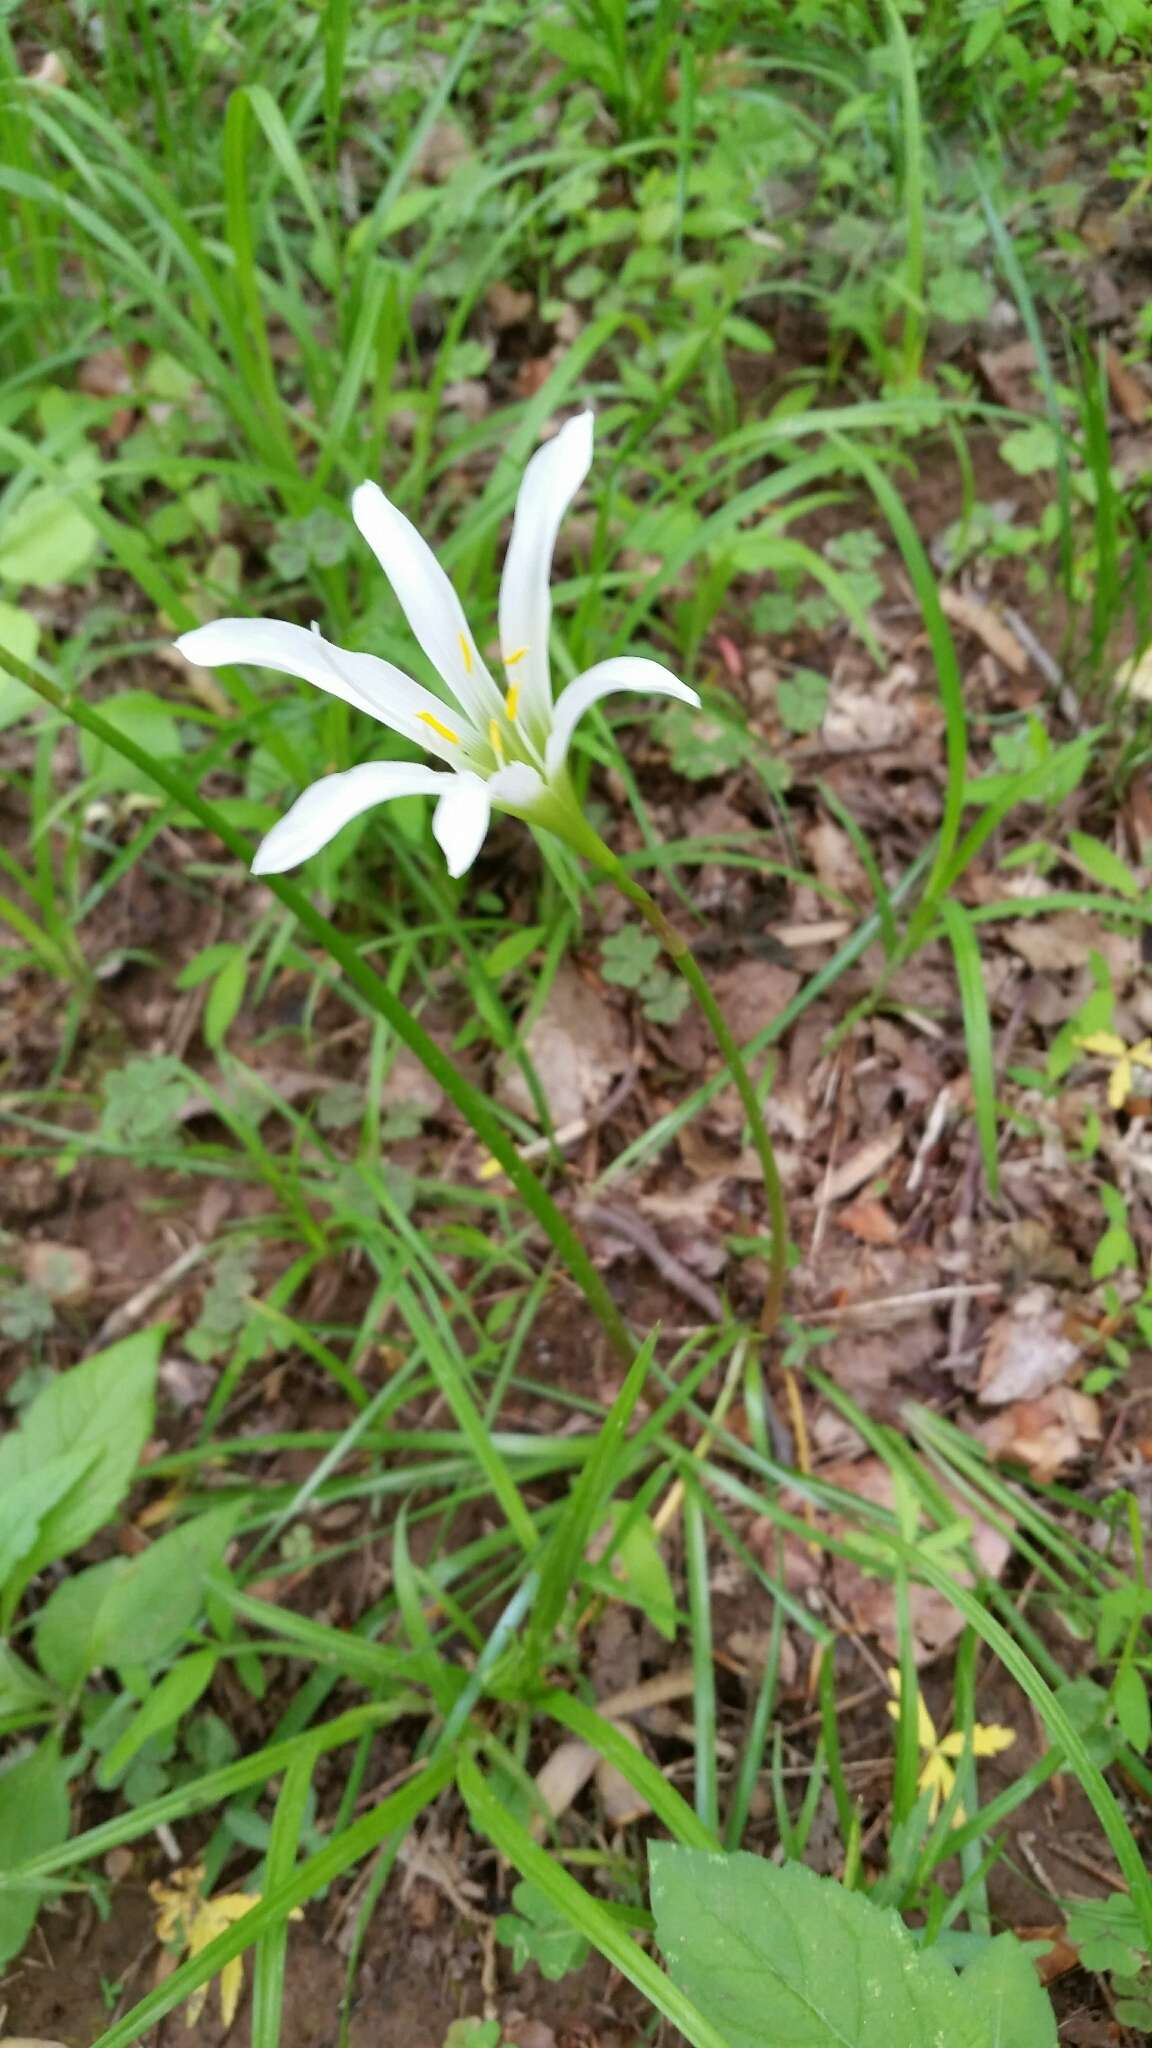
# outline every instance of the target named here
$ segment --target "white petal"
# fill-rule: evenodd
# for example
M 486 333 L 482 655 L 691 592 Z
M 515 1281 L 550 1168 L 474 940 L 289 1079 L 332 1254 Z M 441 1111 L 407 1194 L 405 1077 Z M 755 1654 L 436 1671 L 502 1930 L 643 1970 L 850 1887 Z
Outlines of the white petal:
M 675 698 L 697 708 L 700 702 L 698 694 L 659 663 L 643 657 L 619 656 L 602 662 L 578 677 L 565 688 L 557 702 L 546 750 L 546 768 L 549 775 L 555 774 L 564 763 L 576 725 L 587 710 L 604 696 L 618 691 L 639 692 Z
M 237 663 L 263 667 L 300 678 L 337 697 L 454 765 L 467 758 L 468 747 L 476 737 L 444 702 L 389 663 L 375 656 L 344 650 L 323 639 L 318 632 L 276 620 L 256 618 L 228 618 L 185 632 L 174 645 L 194 665 L 211 668 Z M 439 725 L 458 732 L 463 751 L 420 717 L 423 712 Z
M 500 643 L 504 660 L 518 656 L 507 669 L 509 682 L 520 687 L 520 713 L 533 737 L 542 737 L 545 719 L 552 707 L 548 646 L 551 610 L 549 583 L 555 539 L 564 513 L 586 478 L 592 461 L 594 415 L 588 410 L 567 422 L 552 440 L 538 449 L 527 465 L 518 494 L 511 537 L 502 576 L 499 605 Z
M 413 763 L 371 762 L 331 775 L 309 786 L 263 840 L 251 865 L 255 874 L 280 873 L 301 863 L 327 844 L 346 823 L 380 802 L 410 794 L 438 794 L 459 778 Z
M 487 781 L 489 799 L 494 807 L 508 809 L 516 813 L 528 813 L 546 794 L 546 785 L 536 769 L 525 763 L 510 763 L 490 776 Z
M 354 491 L 351 502 L 354 521 L 384 570 L 418 643 L 463 709 L 483 733 L 489 718 L 500 712 L 502 700 L 475 647 L 467 622 L 452 583 L 417 530 L 373 482 L 365 482 Z
M 452 777 L 433 814 L 433 833 L 445 855 L 450 875 L 455 878 L 466 872 L 474 862 L 486 834 L 491 814 L 491 804 L 487 786 L 480 777 L 468 774 Z

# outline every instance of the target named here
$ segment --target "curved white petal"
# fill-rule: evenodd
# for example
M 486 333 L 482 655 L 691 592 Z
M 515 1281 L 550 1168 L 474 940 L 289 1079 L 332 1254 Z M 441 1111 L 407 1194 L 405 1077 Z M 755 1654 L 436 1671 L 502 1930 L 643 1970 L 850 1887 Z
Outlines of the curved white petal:
M 251 865 L 255 874 L 280 873 L 301 863 L 327 844 L 346 823 L 380 802 L 411 794 L 437 794 L 462 779 L 415 763 L 371 762 L 326 777 L 309 786 L 264 838 Z
M 557 701 L 546 749 L 545 764 L 548 775 L 554 775 L 564 764 L 576 725 L 588 709 L 603 697 L 614 692 L 639 692 L 675 698 L 693 706 L 699 706 L 699 695 L 661 664 L 643 657 L 619 656 L 599 663 L 575 679 L 565 689 Z
M 509 763 L 488 778 L 487 787 L 490 801 L 495 808 L 506 808 L 516 813 L 528 813 L 546 796 L 546 785 L 536 769 L 525 763 Z
M 390 502 L 376 484 L 366 481 L 353 492 L 351 503 L 355 523 L 380 563 L 404 612 L 416 640 L 467 715 L 484 732 L 489 718 L 500 713 L 502 698 L 477 652 L 462 608 L 452 584 L 433 553 L 411 522 Z
M 209 669 L 230 664 L 248 664 L 299 677 L 346 702 L 445 760 L 459 765 L 477 737 L 445 703 L 393 665 L 377 657 L 345 650 L 325 640 L 319 633 L 287 622 L 258 618 L 226 618 L 187 632 L 174 642 L 179 652 L 192 663 Z M 436 726 L 459 732 L 460 745 L 446 739 Z
M 548 648 L 551 608 L 549 584 L 555 538 L 564 513 L 586 478 L 592 461 L 594 416 L 588 410 L 567 422 L 553 439 L 537 450 L 525 469 L 517 498 L 512 533 L 504 566 L 499 599 L 499 626 L 501 650 L 510 683 L 520 689 L 520 714 L 530 735 L 541 736 L 552 703 Z
M 456 879 L 471 867 L 484 840 L 490 819 L 491 805 L 488 788 L 480 777 L 468 773 L 453 777 L 437 804 L 432 823 L 433 833 L 444 853 L 450 875 Z

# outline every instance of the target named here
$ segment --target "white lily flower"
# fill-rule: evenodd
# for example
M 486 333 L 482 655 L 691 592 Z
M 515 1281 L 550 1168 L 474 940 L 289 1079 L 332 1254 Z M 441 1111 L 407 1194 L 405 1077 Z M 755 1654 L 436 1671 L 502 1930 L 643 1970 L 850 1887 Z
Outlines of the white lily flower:
M 648 692 L 698 706 L 698 694 L 653 659 L 622 656 L 603 661 L 577 677 L 553 703 L 548 652 L 551 561 L 560 519 L 588 475 L 593 449 L 593 415 L 587 411 L 569 421 L 528 463 L 519 490 L 499 598 L 499 632 L 506 686 L 496 684 L 479 653 L 452 584 L 410 521 L 369 481 L 352 494 L 352 516 L 392 585 L 416 639 L 442 679 L 452 702 L 436 696 L 384 659 L 339 648 L 299 626 L 269 619 L 225 619 L 187 632 L 175 644 L 186 659 L 205 668 L 246 662 L 302 678 L 352 705 L 439 759 L 442 769 L 384 759 L 327 776 L 307 788 L 261 843 L 252 866 L 256 873 L 281 873 L 312 856 L 355 816 L 393 797 L 427 793 L 438 797 L 432 828 L 453 876 L 463 875 L 477 857 L 494 808 L 547 828 L 585 851 L 597 842 L 582 818 L 565 767 L 575 727 L 587 709 L 612 691 Z

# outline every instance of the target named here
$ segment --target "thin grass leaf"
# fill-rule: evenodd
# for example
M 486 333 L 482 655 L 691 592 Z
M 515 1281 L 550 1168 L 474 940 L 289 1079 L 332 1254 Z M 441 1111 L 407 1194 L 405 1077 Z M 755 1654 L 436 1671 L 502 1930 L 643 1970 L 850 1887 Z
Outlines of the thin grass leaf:
M 201 1986 L 217 1975 L 225 1963 L 245 1952 L 261 1934 L 285 1922 L 290 1912 L 321 1891 L 375 1849 L 391 1832 L 406 1831 L 452 1779 L 451 1762 L 447 1761 L 427 1766 L 412 1780 L 301 1865 L 289 1877 L 197 1955 L 178 1967 L 166 1981 L 146 1996 L 125 2017 L 100 2035 L 91 2048 L 129 2048 Z
M 308 1800 L 315 1758 L 299 1756 L 286 1773 L 275 1807 L 266 1856 L 264 1886 L 265 1894 L 274 1893 L 291 1882 L 306 1822 Z M 287 1916 L 273 1923 L 256 1942 L 250 2048 L 279 2048 L 282 2026 L 289 1923 Z
M 995 1061 L 983 965 L 973 925 L 966 910 L 952 898 L 946 898 L 940 906 L 940 915 L 951 944 L 960 993 L 976 1126 L 989 1194 L 995 1198 L 999 1192 L 999 1169 Z
M 570 1925 L 590 1942 L 697 2048 L 728 2048 L 720 2035 L 608 1912 L 602 1902 L 586 1891 L 535 1841 L 497 1798 L 472 1757 L 465 1755 L 460 1758 L 456 1782 L 477 1827 L 516 1868 L 549 1899 Z M 119 2043 L 101 2042 L 95 2048 L 121 2048 Z

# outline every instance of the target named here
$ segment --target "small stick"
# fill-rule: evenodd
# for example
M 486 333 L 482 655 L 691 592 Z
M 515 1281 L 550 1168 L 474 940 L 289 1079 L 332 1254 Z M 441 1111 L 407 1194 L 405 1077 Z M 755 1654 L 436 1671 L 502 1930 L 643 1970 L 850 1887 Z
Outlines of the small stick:
M 207 1247 L 197 1242 L 183 1251 L 165 1268 L 109 1314 L 97 1332 L 94 1342 L 97 1347 L 107 1345 L 124 1335 L 161 1300 L 174 1289 L 188 1272 L 206 1256 Z
M 668 1282 L 700 1308 L 710 1322 L 721 1323 L 725 1320 L 725 1310 L 719 1295 L 707 1282 L 693 1272 L 665 1246 L 655 1231 L 640 1218 L 627 1211 L 620 1211 L 595 1203 L 582 1206 L 578 1213 L 581 1220 L 616 1233 L 639 1250 Z

